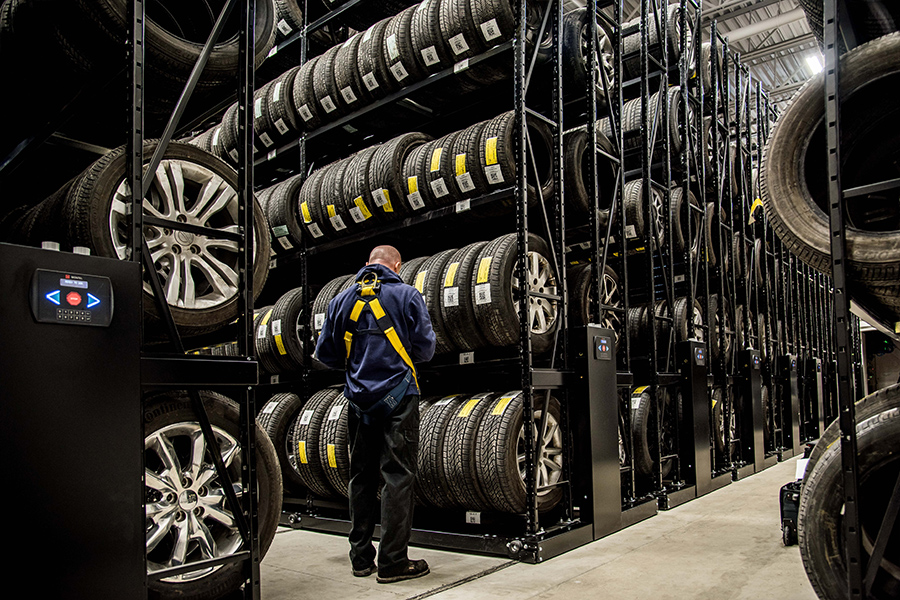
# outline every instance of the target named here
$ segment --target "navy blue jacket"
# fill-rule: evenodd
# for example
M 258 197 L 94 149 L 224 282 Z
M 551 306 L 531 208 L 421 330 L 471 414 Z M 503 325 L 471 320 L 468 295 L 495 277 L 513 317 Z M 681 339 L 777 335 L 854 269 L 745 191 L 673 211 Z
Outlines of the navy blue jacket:
M 362 409 L 367 409 L 399 384 L 409 369 L 381 331 L 369 309 L 362 312 L 354 335 L 350 357 L 347 361 L 344 334 L 354 324 L 348 319 L 357 299 L 357 284 L 341 293 L 330 302 L 316 349 L 316 356 L 324 364 L 333 368 L 346 368 L 346 381 L 345 396 Z M 401 341 L 415 364 L 428 361 L 434 356 L 435 338 L 429 314 L 421 294 L 415 288 L 404 283 L 394 271 L 380 264 L 371 264 L 360 270 L 354 281 L 359 281 L 366 272 L 376 272 L 382 287 L 377 298 L 391 319 Z M 420 394 L 413 381 L 406 395 Z

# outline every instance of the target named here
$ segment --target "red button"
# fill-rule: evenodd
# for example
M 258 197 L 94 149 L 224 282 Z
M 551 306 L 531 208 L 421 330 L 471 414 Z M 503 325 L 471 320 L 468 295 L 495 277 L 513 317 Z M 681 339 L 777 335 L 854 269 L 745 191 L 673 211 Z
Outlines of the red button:
M 82 302 L 82 298 L 80 294 L 76 292 L 72 291 L 67 294 L 66 299 L 68 303 L 72 306 L 78 306 Z

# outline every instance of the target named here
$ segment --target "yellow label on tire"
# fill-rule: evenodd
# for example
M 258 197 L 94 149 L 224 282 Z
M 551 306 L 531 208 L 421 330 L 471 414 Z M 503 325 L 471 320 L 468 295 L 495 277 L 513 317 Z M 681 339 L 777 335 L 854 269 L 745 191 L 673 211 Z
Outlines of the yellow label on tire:
M 486 140 L 485 147 L 485 165 L 488 166 L 498 163 L 497 156 L 497 147 L 498 137 L 493 137 Z
M 509 404 L 514 398 L 513 396 L 507 396 L 499 399 L 491 412 L 492 415 L 501 415 Z
M 382 207 L 385 212 L 393 212 L 393 210 L 390 198 L 389 191 L 386 189 L 382 189 L 382 192 L 385 199 L 385 203 Z
M 479 284 L 488 282 L 492 257 L 483 257 L 480 262 L 477 273 L 476 283 Z
M 407 178 L 408 186 L 408 193 L 413 194 L 418 191 L 417 176 L 413 176 Z
M 337 468 L 336 458 L 335 451 L 335 444 L 327 444 L 327 453 L 328 463 L 331 468 Z
M 301 211 L 303 216 L 304 222 L 308 224 L 312 222 L 310 211 L 307 202 L 303 202 L 301 205 Z
M 455 158 L 456 176 L 460 176 L 466 173 L 466 154 L 464 153 L 462 154 L 457 154 Z
M 282 334 L 278 334 L 274 336 L 274 338 L 280 355 L 286 355 L 287 351 L 282 340 Z
M 459 266 L 459 262 L 455 262 L 449 265 L 448 270 L 444 283 L 444 287 L 453 287 L 455 280 L 455 276 Z
M 417 274 L 414 287 L 421 293 L 424 293 L 424 286 L 425 278 L 427 275 L 427 270 L 421 271 Z
M 636 388 L 632 393 L 633 396 L 642 394 L 649 386 L 643 386 Z
M 308 464 L 308 460 L 306 452 L 306 441 L 298 441 L 298 455 L 299 461 L 303 464 Z
M 336 212 L 334 205 L 333 205 L 328 204 L 326 208 L 327 208 L 327 213 L 329 218 L 331 218 L 335 217 L 337 213 Z
M 458 418 L 464 418 L 468 417 L 474 408 L 482 398 L 473 398 L 468 400 L 458 414 Z
M 368 219 L 372 216 L 361 196 L 358 196 L 354 201 L 355 204 L 360 211 L 366 221 Z
M 441 159 L 443 148 L 438 147 L 434 149 L 432 154 L 430 166 L 430 172 L 438 171 L 440 168 Z

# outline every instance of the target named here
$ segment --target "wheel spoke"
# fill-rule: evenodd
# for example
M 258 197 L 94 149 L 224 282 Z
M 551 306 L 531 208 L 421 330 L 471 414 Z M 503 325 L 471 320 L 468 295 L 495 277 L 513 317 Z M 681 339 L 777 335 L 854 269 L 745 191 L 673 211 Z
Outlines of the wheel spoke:
M 156 193 L 162 207 L 161 213 L 163 217 L 173 217 L 178 211 L 178 206 L 168 177 L 163 164 L 160 164 L 156 172 L 153 189 Z M 145 207 L 148 202 L 145 198 Z
M 175 450 L 170 441 L 166 436 L 156 435 L 151 439 L 159 457 L 166 469 L 170 473 L 170 477 L 173 482 L 180 479 L 181 467 Z
M 228 298 L 234 295 L 237 291 L 237 287 L 239 279 L 238 275 L 233 269 L 210 254 L 203 252 L 197 256 L 196 265 L 206 276 L 208 282 L 213 288 L 217 294 L 224 298 Z
M 175 208 L 178 214 L 185 214 L 187 211 L 185 204 L 184 193 L 184 176 L 181 161 L 164 161 L 165 168 L 167 177 L 169 182 L 170 188 L 174 194 Z
M 554 421 L 551 425 L 548 418 L 547 428 L 542 438 L 544 445 L 547 446 L 553 439 L 557 432 L 559 428 L 558 423 Z
M 206 509 L 205 516 L 227 527 L 231 528 L 235 528 L 235 521 L 231 512 L 218 506 L 211 506 Z
M 216 214 L 225 208 L 230 203 L 236 200 L 237 196 L 235 190 L 226 184 L 223 186 L 218 186 L 215 194 L 211 196 L 212 200 L 198 201 L 195 214 L 197 220 L 200 224 L 204 225 Z
M 213 535 L 203 521 L 199 519 L 192 513 L 190 513 L 189 520 L 191 524 L 191 528 L 192 532 L 191 539 L 197 541 L 199 547 L 203 558 L 216 558 L 218 555 L 217 545 Z
M 199 427 L 192 435 L 192 444 L 189 470 L 192 478 L 195 482 L 199 477 L 203 466 L 206 453 L 206 441 L 202 431 Z
M 156 474 L 155 472 L 145 469 L 145 485 L 154 490 L 164 493 L 176 493 L 176 488 L 168 477 L 162 477 Z
M 166 300 L 169 305 L 176 305 L 183 306 L 183 302 L 179 302 L 182 288 L 182 284 L 185 268 L 184 262 L 179 256 L 173 256 L 171 263 L 171 268 L 167 279 L 165 283 L 165 292 Z
M 188 548 L 190 537 L 187 524 L 182 522 L 181 524 L 173 526 L 176 531 L 176 540 L 172 552 L 170 561 L 165 565 L 170 567 L 179 566 L 185 564 L 187 557 Z
M 169 507 L 163 518 L 155 519 L 150 513 L 150 505 L 147 505 L 148 513 L 148 517 L 153 521 L 154 526 L 147 531 L 146 540 L 146 551 L 149 552 L 155 549 L 162 539 L 166 537 L 171 529 L 174 521 L 174 507 Z

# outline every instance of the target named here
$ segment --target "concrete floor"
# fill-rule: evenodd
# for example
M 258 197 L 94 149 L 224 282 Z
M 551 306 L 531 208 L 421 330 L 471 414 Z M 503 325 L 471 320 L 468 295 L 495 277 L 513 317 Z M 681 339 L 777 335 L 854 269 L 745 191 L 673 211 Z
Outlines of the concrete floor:
M 388 600 L 434 598 L 438 600 L 509 599 L 572 600 L 601 598 L 608 600 L 815 600 L 796 546 L 784 547 L 781 542 L 778 489 L 794 478 L 796 459 L 792 459 L 597 541 L 535 566 L 507 560 L 411 547 L 410 557 L 427 559 L 432 574 L 419 579 L 387 585 L 377 584 L 375 578 L 354 578 L 350 570 L 345 537 L 281 528 L 261 566 L 262 596 L 265 600 L 295 600 L 364 599 Z

